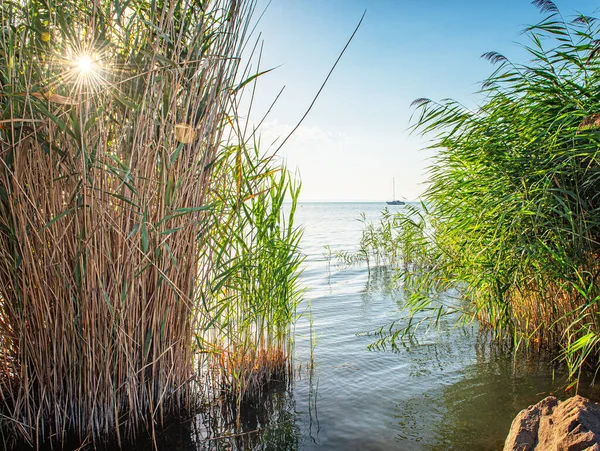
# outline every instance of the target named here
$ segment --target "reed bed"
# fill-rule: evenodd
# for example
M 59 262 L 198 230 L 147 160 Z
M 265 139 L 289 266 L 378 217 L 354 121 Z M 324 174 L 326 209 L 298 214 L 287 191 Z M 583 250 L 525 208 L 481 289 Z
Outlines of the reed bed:
M 600 191 L 600 123 L 598 93 L 600 88 L 599 23 L 596 18 L 580 15 L 567 20 L 550 0 L 535 0 L 535 4 L 545 16 L 541 22 L 525 30 L 529 63 L 517 64 L 493 51 L 482 56 L 498 67 L 482 85 L 480 107 L 472 111 L 454 100 L 437 102 L 424 98 L 415 101 L 414 130 L 431 138 L 430 147 L 437 151 L 432 163 L 424 205 L 428 226 L 422 227 L 417 242 L 425 252 L 416 251 L 418 265 L 408 265 L 403 272 L 410 314 L 407 320 L 382 333 L 393 340 L 406 332 L 414 318 L 422 318 L 425 311 L 434 322 L 442 315 L 459 311 L 466 320 L 476 318 L 482 326 L 493 330 L 496 338 L 512 340 L 515 346 L 552 350 L 569 365 L 571 376 L 576 377 L 582 369 L 598 370 L 600 334 L 598 318 L 599 285 Z M 411 211 L 397 215 L 399 221 L 425 224 Z M 449 302 L 448 293 L 459 293 L 463 302 Z
M 276 242 L 282 226 L 273 216 L 290 186 L 284 176 L 271 175 L 253 185 L 262 189 L 250 200 L 237 196 L 234 207 L 218 200 L 221 181 L 236 179 L 239 188 L 249 174 L 241 174 L 232 162 L 227 128 L 237 121 L 238 98 L 249 81 L 239 61 L 247 43 L 254 1 L 216 0 L 204 2 L 177 0 L 112 2 L 107 0 L 6 0 L 0 3 L 0 426 L 5 448 L 19 441 L 37 447 L 47 444 L 61 447 L 73 436 L 76 443 L 94 445 L 113 440 L 122 446 L 144 429 L 152 433 L 167 415 L 196 406 L 198 396 L 209 382 L 198 375 L 198 348 L 205 343 L 222 346 L 226 362 L 216 362 L 236 380 L 254 378 L 249 368 L 279 368 L 287 357 L 289 322 L 292 316 L 283 300 L 293 275 L 264 272 L 258 266 L 279 252 L 275 259 L 294 254 L 297 237 L 290 229 L 288 242 Z M 244 308 L 255 302 L 270 303 L 269 292 L 280 304 L 267 314 L 270 305 L 257 305 L 252 320 L 246 320 Z M 232 273 L 249 270 L 248 276 L 245 286 L 233 287 Z M 229 251 L 238 241 L 253 251 L 235 256 Z M 246 304 L 230 304 L 229 291 L 237 289 Z M 278 202 L 273 214 L 262 210 L 264 202 Z M 241 230 L 261 233 L 248 238 Z
M 216 224 L 208 238 L 208 246 L 212 250 L 213 266 L 220 269 L 206 286 L 206 314 L 203 330 L 207 331 L 203 339 L 198 341 L 198 351 L 205 357 L 204 366 L 218 393 L 233 399 L 238 403 L 257 398 L 270 381 L 287 382 L 292 373 L 291 348 L 291 330 L 301 293 L 298 287 L 297 280 L 302 259 L 299 252 L 299 243 L 302 233 L 293 223 L 300 184 L 269 155 L 261 155 L 256 144 L 231 147 L 220 162 L 217 171 L 224 174 L 214 198 Z M 227 168 L 236 167 L 235 171 L 220 171 L 221 167 Z M 289 195 L 289 203 L 283 203 Z

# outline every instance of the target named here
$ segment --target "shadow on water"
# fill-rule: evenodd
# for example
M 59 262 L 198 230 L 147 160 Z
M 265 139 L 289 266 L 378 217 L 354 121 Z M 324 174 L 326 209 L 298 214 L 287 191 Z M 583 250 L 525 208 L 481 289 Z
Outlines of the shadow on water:
M 199 414 L 186 421 L 173 421 L 156 435 L 156 449 L 161 450 L 194 451 L 223 450 L 299 450 L 301 434 L 296 423 L 296 409 L 294 395 L 288 384 L 273 384 L 259 399 L 242 403 L 238 409 L 232 404 L 205 406 Z M 150 439 L 138 444 L 132 451 L 149 451 L 155 449 Z
M 361 294 L 365 300 L 369 300 L 376 296 L 382 295 L 387 296 L 392 296 L 400 298 L 401 294 L 401 290 L 399 285 L 398 272 L 391 266 L 379 266 L 371 268 L 368 272 L 369 276 L 365 285 L 365 287 Z
M 420 349 L 405 348 L 405 352 L 412 353 L 410 379 L 428 378 L 436 374 L 445 374 L 438 384 L 425 392 L 396 403 L 394 415 L 396 422 L 393 427 L 397 432 L 396 441 L 402 444 L 402 449 L 419 449 L 435 451 L 472 449 L 477 450 L 501 450 L 513 419 L 519 411 L 551 395 L 561 399 L 567 398 L 574 393 L 568 389 L 568 381 L 564 369 L 546 356 L 535 356 L 518 355 L 516 359 L 511 353 L 494 342 L 485 334 L 470 330 L 462 329 L 462 337 L 457 339 L 451 328 L 437 338 L 446 337 L 450 342 L 421 345 L 417 345 Z M 600 390 L 589 378 L 579 387 L 579 394 L 596 401 L 600 400 Z M 452 377 L 453 367 L 461 369 Z

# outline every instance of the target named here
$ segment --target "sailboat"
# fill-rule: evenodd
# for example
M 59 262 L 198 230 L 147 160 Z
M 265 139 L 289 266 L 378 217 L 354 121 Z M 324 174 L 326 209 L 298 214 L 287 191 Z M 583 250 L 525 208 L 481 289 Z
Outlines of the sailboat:
M 395 178 L 393 178 L 393 199 L 395 200 L 385 202 L 389 205 L 405 205 L 405 202 L 398 200 L 396 200 L 395 193 Z

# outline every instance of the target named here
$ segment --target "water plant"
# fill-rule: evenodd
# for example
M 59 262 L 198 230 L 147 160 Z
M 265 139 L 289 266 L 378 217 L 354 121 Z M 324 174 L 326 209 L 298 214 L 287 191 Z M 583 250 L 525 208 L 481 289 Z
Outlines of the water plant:
M 228 134 L 238 123 L 239 96 L 257 76 L 239 64 L 247 44 L 254 1 L 131 0 L 126 2 L 66 0 L 4 0 L 0 5 L 0 426 L 5 448 L 19 440 L 37 448 L 45 444 L 64 446 L 71 435 L 77 445 L 115 440 L 120 445 L 134 439 L 144 428 L 152 433 L 168 415 L 193 407 L 209 383 L 199 357 L 209 344 L 222 346 L 222 356 L 234 355 L 240 366 L 220 365 L 246 387 L 263 362 L 273 369 L 272 356 L 285 366 L 286 360 L 271 343 L 287 348 L 286 333 L 293 308 L 294 254 L 299 233 L 281 224 L 282 202 L 287 192 L 298 193 L 272 159 L 247 151 L 244 134 Z M 215 330 L 227 338 L 215 340 Z M 293 300 L 284 305 L 286 294 Z
M 437 312 L 431 318 L 454 311 L 494 331 L 496 338 L 513 340 L 515 345 L 557 350 L 575 377 L 585 366 L 597 371 L 600 336 L 598 303 L 600 299 L 598 254 L 600 233 L 599 136 L 599 21 L 581 14 L 568 21 L 550 0 L 535 0 L 534 4 L 547 16 L 541 22 L 526 29 L 529 63 L 516 64 L 494 51 L 482 56 L 499 67 L 482 85 L 480 106 L 472 110 L 453 100 L 437 102 L 423 98 L 415 101 L 414 129 L 431 138 L 430 147 L 438 152 L 432 162 L 426 199 L 431 232 L 424 237 L 421 268 L 406 267 L 404 277 L 411 320 L 427 309 Z M 459 291 L 462 303 L 440 302 L 449 290 Z M 391 332 L 392 341 L 406 331 L 406 322 Z
M 383 209 L 377 222 L 370 222 L 363 213 L 359 219 L 363 226 L 358 249 L 336 251 L 335 256 L 338 262 L 348 265 L 359 263 L 366 263 L 369 269 L 373 267 L 386 266 L 398 268 L 407 271 L 409 267 L 415 270 L 418 265 L 422 265 L 428 259 L 429 253 L 427 237 L 430 225 L 427 219 L 427 207 L 423 204 L 412 205 L 408 204 L 401 211 L 392 212 L 387 208 Z
M 205 319 L 199 323 L 202 337 L 198 336 L 199 351 L 206 351 L 207 361 L 205 365 L 220 392 L 232 395 L 238 404 L 247 399 L 257 397 L 268 382 L 275 380 L 284 382 L 292 372 L 291 351 L 291 326 L 294 321 L 301 292 L 297 283 L 302 258 L 299 251 L 299 242 L 303 232 L 293 224 L 300 185 L 285 168 L 274 162 L 271 155 L 261 155 L 256 144 L 249 147 L 236 145 L 227 150 L 217 164 L 216 172 L 224 176 L 211 196 L 215 207 L 212 212 L 214 224 L 205 244 L 211 249 L 212 267 L 216 268 L 203 294 L 205 301 Z

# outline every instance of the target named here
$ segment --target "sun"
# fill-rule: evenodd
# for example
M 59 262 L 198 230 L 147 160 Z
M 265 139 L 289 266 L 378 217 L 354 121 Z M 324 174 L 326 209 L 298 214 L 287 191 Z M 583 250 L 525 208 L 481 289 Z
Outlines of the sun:
M 94 61 L 90 55 L 85 54 L 77 57 L 74 62 L 74 67 L 81 75 L 88 74 L 94 70 Z
M 62 74 L 60 82 L 63 84 L 70 84 L 72 92 L 70 93 L 72 96 L 85 93 L 89 94 L 99 92 L 106 83 L 106 71 L 105 64 L 102 63 L 102 54 L 94 50 L 80 49 L 76 49 L 69 54 L 65 59 L 66 70 Z

